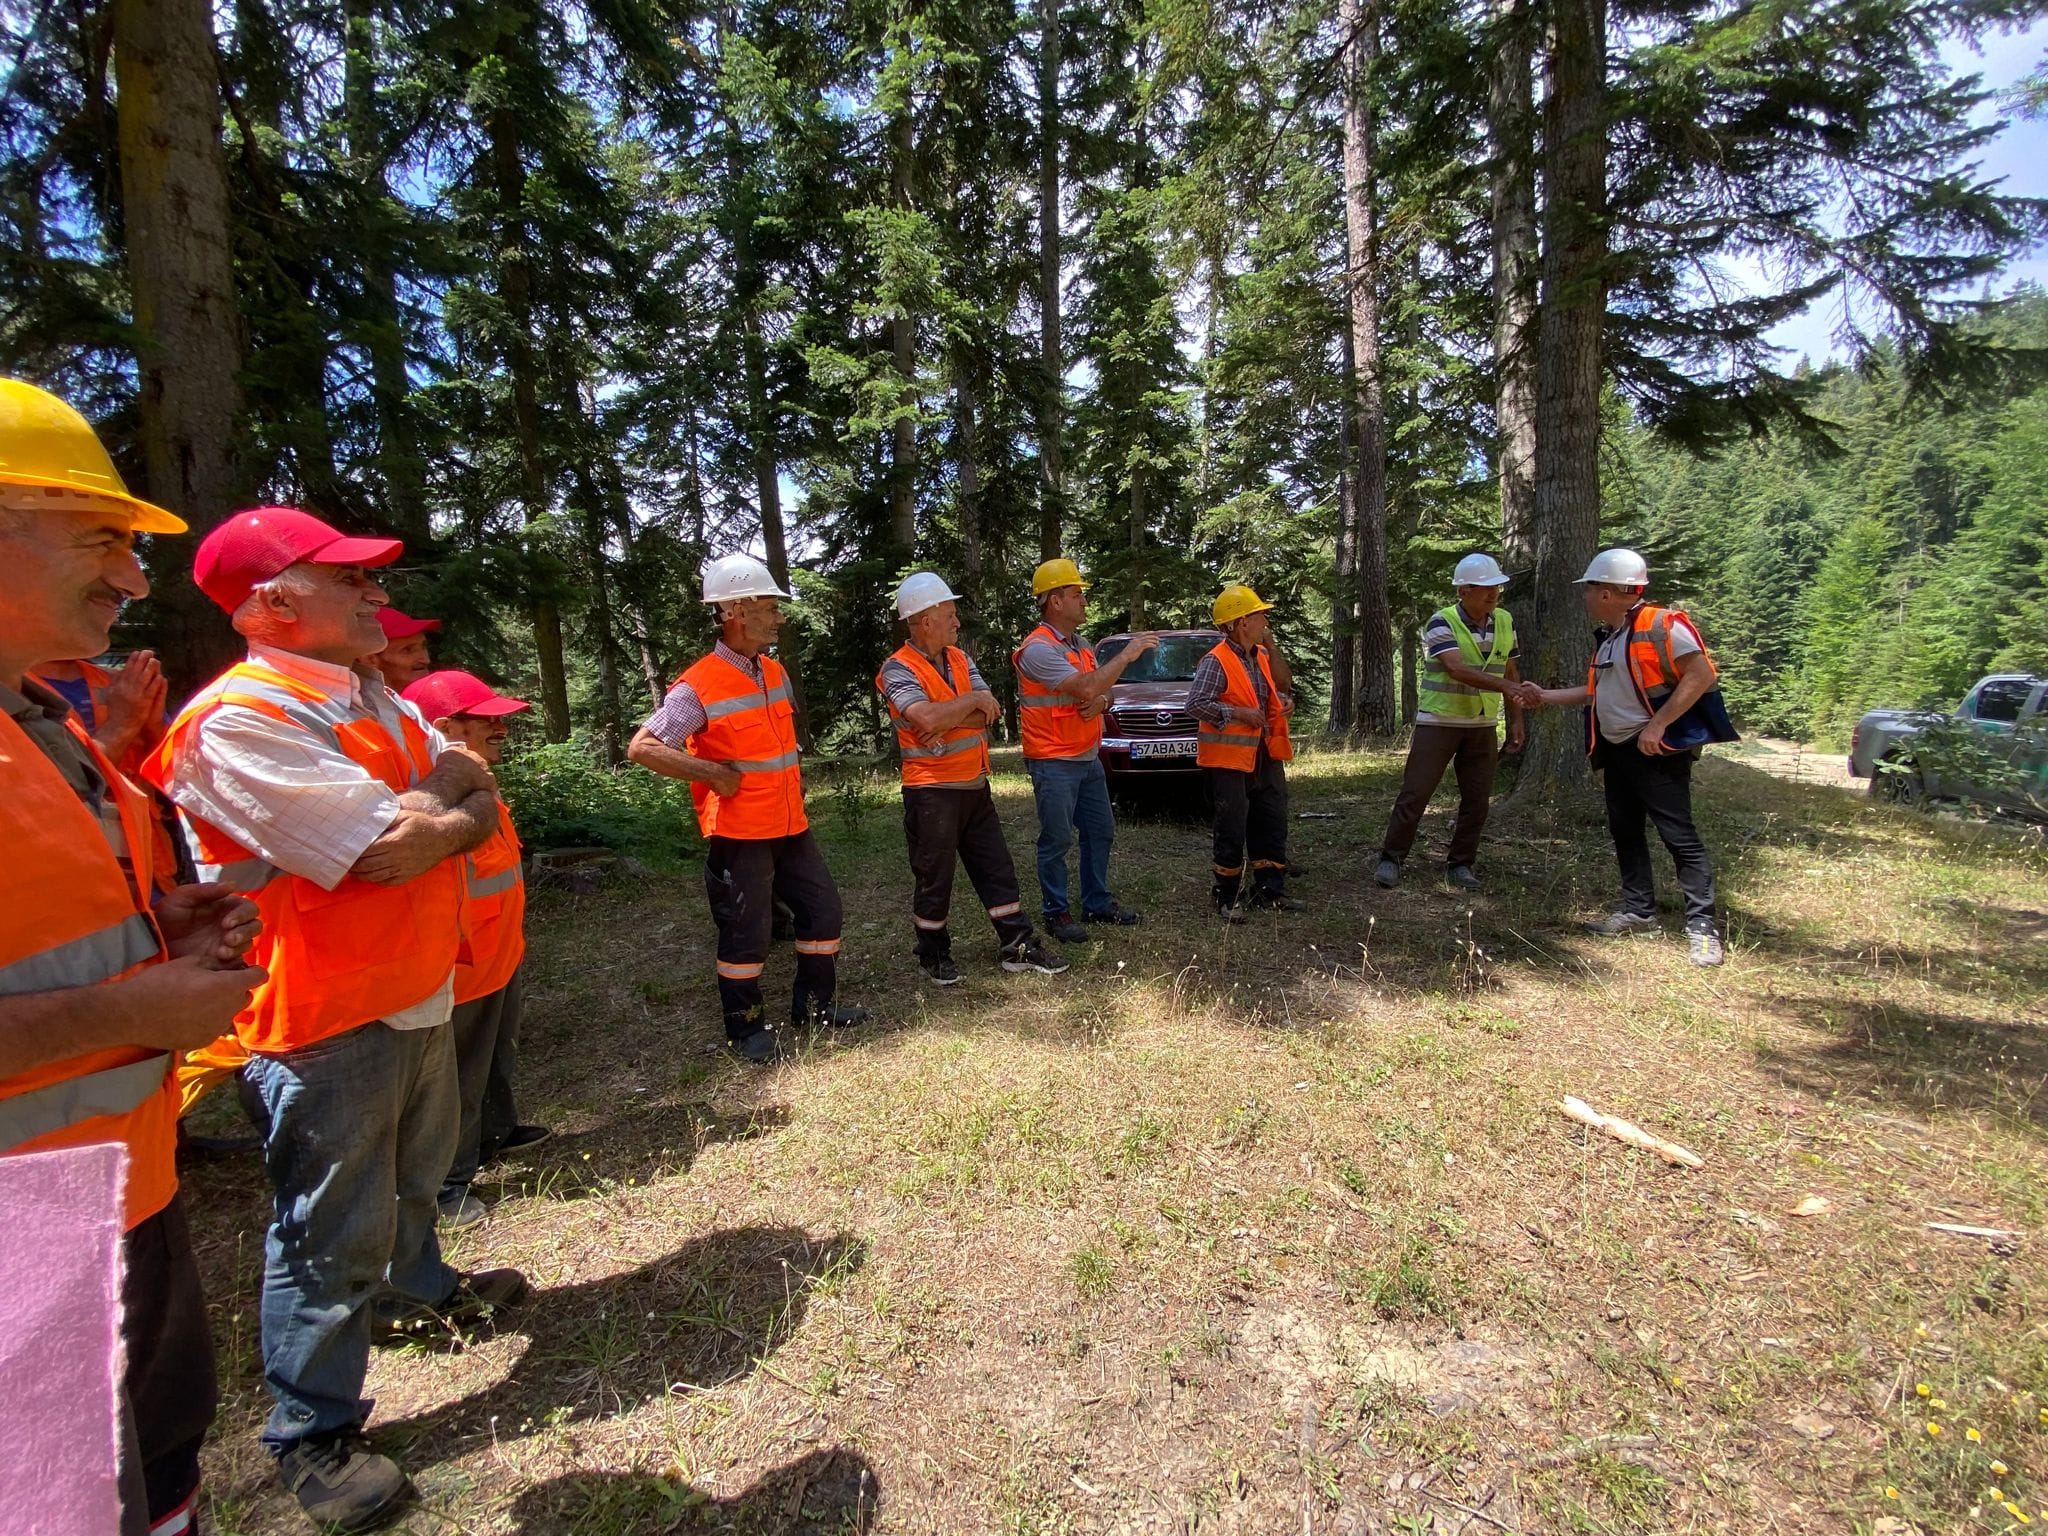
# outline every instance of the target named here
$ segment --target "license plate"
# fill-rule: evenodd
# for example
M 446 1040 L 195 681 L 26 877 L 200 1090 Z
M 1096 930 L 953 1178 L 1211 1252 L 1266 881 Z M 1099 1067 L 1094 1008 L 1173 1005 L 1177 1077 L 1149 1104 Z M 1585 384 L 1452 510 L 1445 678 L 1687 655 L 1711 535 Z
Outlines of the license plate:
M 1134 761 L 1143 758 L 1191 758 L 1196 755 L 1197 741 L 1180 739 L 1140 743 L 1134 742 L 1130 749 L 1130 756 Z

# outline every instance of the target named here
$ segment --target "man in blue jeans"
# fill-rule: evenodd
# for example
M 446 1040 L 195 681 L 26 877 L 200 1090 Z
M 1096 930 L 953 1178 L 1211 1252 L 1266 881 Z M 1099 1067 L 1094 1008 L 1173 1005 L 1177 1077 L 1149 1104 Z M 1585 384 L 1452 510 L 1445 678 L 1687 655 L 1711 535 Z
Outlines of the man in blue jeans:
M 1078 636 L 1086 611 L 1086 585 L 1075 562 L 1063 558 L 1044 561 L 1034 572 L 1033 588 L 1043 619 L 1011 656 L 1021 685 L 1019 702 L 1024 754 L 1033 785 L 1040 828 L 1036 856 L 1046 928 L 1054 937 L 1069 944 L 1089 941 L 1089 930 L 1074 919 L 1069 900 L 1066 858 L 1077 828 L 1080 837 L 1082 918 L 1088 923 L 1137 924 L 1139 915 L 1116 904 L 1108 886 L 1108 862 L 1115 829 L 1104 770 L 1100 764 L 1101 719 L 1115 682 L 1136 659 L 1158 646 L 1157 633 L 1139 633 L 1107 664 L 1098 667 L 1093 651 Z

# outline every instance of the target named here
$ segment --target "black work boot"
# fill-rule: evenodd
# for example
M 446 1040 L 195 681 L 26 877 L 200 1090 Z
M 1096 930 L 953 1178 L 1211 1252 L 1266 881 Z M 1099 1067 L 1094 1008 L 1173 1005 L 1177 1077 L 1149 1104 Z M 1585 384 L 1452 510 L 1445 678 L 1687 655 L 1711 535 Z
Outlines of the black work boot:
M 415 1492 L 410 1480 L 394 1461 L 373 1451 L 358 1430 L 299 1441 L 278 1458 L 278 1477 L 297 1499 L 304 1513 L 323 1531 L 359 1532 L 377 1529 L 393 1520 Z

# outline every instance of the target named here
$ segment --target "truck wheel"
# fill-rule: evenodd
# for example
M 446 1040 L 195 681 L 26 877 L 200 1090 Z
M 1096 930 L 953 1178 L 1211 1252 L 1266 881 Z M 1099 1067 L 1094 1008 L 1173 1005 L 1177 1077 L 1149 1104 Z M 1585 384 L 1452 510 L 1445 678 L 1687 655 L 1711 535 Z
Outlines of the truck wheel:
M 1929 798 L 1924 777 L 1914 760 L 1909 757 L 1894 755 L 1883 758 L 1874 766 L 1869 787 L 1870 796 L 1898 805 L 1913 808 L 1925 807 Z

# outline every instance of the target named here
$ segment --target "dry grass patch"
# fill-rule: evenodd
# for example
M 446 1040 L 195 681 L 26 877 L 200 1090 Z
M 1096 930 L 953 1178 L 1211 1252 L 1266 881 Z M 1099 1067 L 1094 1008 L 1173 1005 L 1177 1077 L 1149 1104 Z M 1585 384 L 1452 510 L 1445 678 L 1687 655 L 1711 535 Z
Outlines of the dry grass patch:
M 2007 1529 L 1991 1485 L 2032 1517 L 2048 1502 L 2048 1291 L 2033 1253 L 2048 1200 L 2041 1087 L 2048 871 L 2036 846 L 2001 830 L 1924 820 L 1722 762 L 1700 776 L 1734 942 L 1726 968 L 1695 973 L 1674 936 L 1601 944 L 1573 926 L 1610 899 L 1611 856 L 1597 828 L 1496 827 L 1477 901 L 1429 878 L 1444 827 L 1432 818 L 1403 890 L 1381 893 L 1363 878 L 1399 769 L 1392 756 L 1313 753 L 1295 771 L 1296 806 L 1338 815 L 1294 824 L 1308 913 L 1227 929 L 1207 916 L 1207 829 L 1197 818 L 1125 816 L 1114 881 L 1146 925 L 1106 936 L 1062 979 L 1003 975 L 963 893 L 955 942 L 967 984 L 939 994 L 915 976 L 894 797 L 880 784 L 834 792 L 817 817 L 850 911 L 845 986 L 879 1021 L 763 1073 L 720 1054 L 701 890 L 686 876 L 536 904 L 525 1108 L 562 1129 L 531 1161 L 493 1169 L 494 1217 L 455 1246 L 457 1263 L 520 1263 L 542 1293 L 506 1334 L 460 1353 L 380 1355 L 373 1428 L 420 1476 L 415 1532 L 1469 1532 L 1870 1530 L 1886 1518 L 1934 1531 Z M 298 1528 L 262 1464 L 252 1305 L 263 1204 L 253 1163 L 192 1174 L 229 1398 L 208 1466 L 223 1536 Z M 1562 1119 L 1571 1092 L 1697 1149 L 1706 1169 L 1676 1171 Z M 1001 775 L 998 796 L 1027 879 L 1032 821 L 1021 779 Z M 1924 1228 L 1929 1219 L 2020 1229 L 2016 1257 Z

